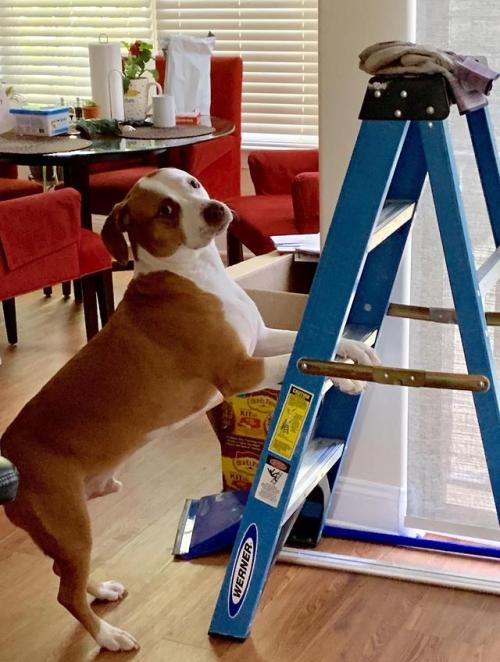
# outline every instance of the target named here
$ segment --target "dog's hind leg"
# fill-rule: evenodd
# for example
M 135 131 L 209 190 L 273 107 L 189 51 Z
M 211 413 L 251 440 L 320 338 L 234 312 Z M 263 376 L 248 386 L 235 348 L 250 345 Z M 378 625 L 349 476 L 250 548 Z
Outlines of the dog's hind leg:
M 138 645 L 135 639 L 128 633 L 110 625 L 96 615 L 89 606 L 86 595 L 89 576 L 91 545 L 91 535 L 89 518 L 85 503 L 83 491 L 68 491 L 63 494 L 28 494 L 24 491 L 9 507 L 7 514 L 12 521 L 26 530 L 41 549 L 54 560 L 54 570 L 60 577 L 58 600 L 87 630 L 101 647 L 114 651 L 138 649 Z

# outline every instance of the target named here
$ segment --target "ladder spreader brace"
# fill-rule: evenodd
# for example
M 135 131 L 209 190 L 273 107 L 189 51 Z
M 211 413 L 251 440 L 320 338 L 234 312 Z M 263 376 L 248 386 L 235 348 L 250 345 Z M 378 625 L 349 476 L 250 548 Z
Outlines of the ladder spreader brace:
M 445 80 L 440 76 L 388 76 L 370 80 L 360 116 L 363 120 L 318 266 L 262 454 L 241 520 L 209 630 L 210 634 L 246 639 L 272 564 L 276 560 L 297 515 L 317 530 L 311 539 L 319 540 L 362 396 L 349 396 L 334 388 L 324 390 L 327 375 L 374 381 L 472 390 L 496 509 L 500 514 L 500 418 L 499 395 L 482 296 L 498 279 L 500 268 L 500 173 L 498 155 L 486 106 L 466 114 L 496 249 L 476 273 L 446 118 L 451 106 Z M 458 375 L 333 363 L 339 337 L 348 331 L 352 337 L 376 337 L 387 313 L 458 324 L 469 375 Z M 426 174 L 430 179 L 440 234 L 454 302 L 454 312 L 388 304 Z M 376 562 L 346 561 L 311 550 L 305 552 L 286 549 L 282 556 L 288 561 L 314 563 L 321 565 L 483 590 L 485 582 L 473 577 L 446 579 L 441 574 L 413 568 L 380 570 Z M 414 204 L 408 219 L 389 228 L 380 241 L 371 242 L 376 225 L 386 209 L 402 201 Z M 331 490 L 319 508 L 312 496 L 326 480 Z M 489 314 L 488 322 L 498 324 L 498 313 Z
M 298 364 L 299 370 L 305 374 L 325 376 L 371 382 L 386 385 L 394 385 L 412 387 L 422 387 L 444 389 L 464 390 L 476 392 L 483 392 L 488 390 L 490 386 L 488 378 L 482 375 L 475 375 L 445 372 L 439 372 L 379 366 L 345 363 L 302 358 Z

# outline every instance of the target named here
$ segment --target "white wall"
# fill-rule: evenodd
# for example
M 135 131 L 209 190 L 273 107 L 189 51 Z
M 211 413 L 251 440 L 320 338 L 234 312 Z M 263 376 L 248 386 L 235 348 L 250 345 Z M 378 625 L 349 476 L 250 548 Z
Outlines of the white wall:
M 359 127 L 358 114 L 369 77 L 358 69 L 358 54 L 367 46 L 375 42 L 395 39 L 414 40 L 415 0 L 319 0 L 320 136 L 321 218 L 322 238 L 326 235 Z M 403 388 L 371 386 L 364 397 L 340 481 L 340 489 L 333 510 L 333 519 L 346 525 L 397 532 L 402 529 L 402 510 L 405 504 L 407 413 L 407 394 Z M 390 319 L 384 323 L 378 349 L 381 359 L 388 365 L 407 365 L 408 351 L 408 331 L 406 322 Z M 403 303 L 408 297 L 408 256 L 405 257 L 392 299 Z

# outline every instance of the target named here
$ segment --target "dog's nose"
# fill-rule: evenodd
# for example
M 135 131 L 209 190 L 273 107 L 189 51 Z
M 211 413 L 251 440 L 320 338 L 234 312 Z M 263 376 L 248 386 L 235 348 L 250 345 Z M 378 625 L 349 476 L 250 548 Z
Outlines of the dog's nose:
M 224 206 L 220 203 L 215 201 L 211 201 L 204 207 L 203 212 L 203 216 L 208 225 L 217 225 L 221 223 L 224 219 L 225 215 L 225 210 Z

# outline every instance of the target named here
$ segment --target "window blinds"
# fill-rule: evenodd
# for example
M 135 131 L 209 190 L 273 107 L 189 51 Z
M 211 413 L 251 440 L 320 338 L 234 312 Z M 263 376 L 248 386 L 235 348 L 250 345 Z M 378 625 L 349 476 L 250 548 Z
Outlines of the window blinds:
M 5 84 L 14 86 L 15 91 L 31 102 L 52 103 L 64 97 L 66 102 L 74 102 L 76 97 L 90 98 L 90 81 L 87 45 L 104 33 L 112 41 L 139 39 L 152 40 L 152 25 L 150 0 L 122 0 L 118 3 L 110 0 L 16 0 L 10 3 L 0 0 L 0 78 Z
M 240 55 L 244 62 L 243 103 L 243 139 L 245 144 L 285 145 L 312 144 L 316 142 L 318 120 L 317 101 L 318 58 L 317 33 L 317 0 L 214 0 L 210 3 L 203 0 L 156 0 L 158 40 L 169 33 L 181 32 L 196 35 L 206 35 L 210 29 L 217 38 L 215 53 L 223 55 Z

